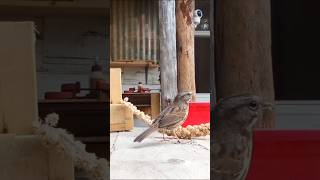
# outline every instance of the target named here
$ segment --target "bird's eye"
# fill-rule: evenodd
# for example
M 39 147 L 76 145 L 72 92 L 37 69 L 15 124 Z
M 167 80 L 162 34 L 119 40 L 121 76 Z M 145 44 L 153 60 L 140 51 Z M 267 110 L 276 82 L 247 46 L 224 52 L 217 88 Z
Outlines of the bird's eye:
M 259 107 L 258 106 L 257 102 L 253 101 L 249 103 L 249 107 L 251 110 L 255 110 Z

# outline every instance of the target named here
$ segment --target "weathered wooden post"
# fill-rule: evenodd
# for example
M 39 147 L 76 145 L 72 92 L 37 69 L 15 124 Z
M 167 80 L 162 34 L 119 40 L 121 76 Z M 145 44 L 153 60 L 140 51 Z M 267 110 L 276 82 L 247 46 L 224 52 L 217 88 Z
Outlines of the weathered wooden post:
M 271 23 L 270 0 L 216 0 L 215 6 L 215 33 L 216 65 L 215 69 L 216 73 L 217 97 L 222 98 L 230 95 L 242 93 L 250 93 L 262 96 L 270 102 L 274 102 L 274 91 L 271 50 Z M 262 121 L 258 123 L 258 127 L 266 127 L 270 128 L 275 126 L 274 112 L 267 112 Z
M 176 0 L 176 18 L 177 40 L 177 49 L 178 71 L 178 92 L 185 91 L 192 91 L 194 95 L 192 100 L 195 100 L 196 87 L 195 84 L 195 73 L 194 50 L 194 33 L 193 14 L 195 5 L 194 0 Z
M 175 1 L 161 0 L 159 2 L 159 32 L 160 54 L 160 65 L 161 87 L 161 105 L 162 109 L 166 107 L 168 103 L 173 100 L 177 93 L 177 69 L 176 46 L 176 29 L 175 6 Z

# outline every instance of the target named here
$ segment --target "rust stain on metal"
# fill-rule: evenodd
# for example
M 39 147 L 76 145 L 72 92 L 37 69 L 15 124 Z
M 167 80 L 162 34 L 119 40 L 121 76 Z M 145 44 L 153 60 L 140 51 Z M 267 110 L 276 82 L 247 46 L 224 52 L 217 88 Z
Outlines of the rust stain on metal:
M 180 9 L 183 15 L 183 16 L 186 20 L 187 25 L 191 25 L 192 23 L 192 1 L 194 0 L 182 0 L 180 4 Z

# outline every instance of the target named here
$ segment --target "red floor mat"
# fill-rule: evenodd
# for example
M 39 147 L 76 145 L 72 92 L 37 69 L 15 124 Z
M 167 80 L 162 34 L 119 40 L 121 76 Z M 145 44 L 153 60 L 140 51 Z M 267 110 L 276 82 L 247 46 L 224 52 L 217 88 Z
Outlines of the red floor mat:
M 251 167 L 248 175 L 247 180 L 320 180 L 320 130 L 257 130 L 254 134 L 254 147 Z

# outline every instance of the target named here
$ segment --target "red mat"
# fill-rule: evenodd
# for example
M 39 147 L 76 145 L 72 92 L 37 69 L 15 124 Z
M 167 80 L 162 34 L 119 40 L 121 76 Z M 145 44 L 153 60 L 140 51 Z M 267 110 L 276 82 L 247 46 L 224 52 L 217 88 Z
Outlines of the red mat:
M 185 127 L 189 125 L 197 125 L 210 122 L 210 103 L 200 102 L 190 102 L 189 107 L 189 112 L 188 117 L 182 126 Z
M 254 147 L 251 167 L 248 175 L 247 180 L 320 180 L 320 130 L 256 130 L 254 134 Z

